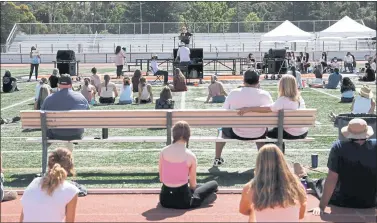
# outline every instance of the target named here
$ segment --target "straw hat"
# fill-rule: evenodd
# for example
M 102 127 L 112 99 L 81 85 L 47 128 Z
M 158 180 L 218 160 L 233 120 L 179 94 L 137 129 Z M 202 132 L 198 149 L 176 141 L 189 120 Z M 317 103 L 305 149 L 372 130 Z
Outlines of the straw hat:
M 370 90 L 369 86 L 365 85 L 359 90 L 359 94 L 363 97 L 368 98 L 370 98 L 368 99 L 373 98 L 373 93 L 371 89 Z
M 341 131 L 344 137 L 350 139 L 366 139 L 370 137 L 374 134 L 373 128 L 370 126 L 368 126 L 366 121 L 362 119 L 355 118 L 350 121 L 348 125 L 342 128 Z

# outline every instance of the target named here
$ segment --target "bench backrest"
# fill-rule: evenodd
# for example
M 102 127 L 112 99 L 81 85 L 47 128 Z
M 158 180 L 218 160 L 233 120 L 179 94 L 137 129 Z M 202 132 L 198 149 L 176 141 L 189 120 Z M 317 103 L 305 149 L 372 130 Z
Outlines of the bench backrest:
M 41 128 L 41 117 L 46 115 L 46 128 L 141 128 L 165 128 L 172 125 L 177 122 L 182 120 L 186 121 L 194 128 L 240 127 L 246 127 L 250 128 L 257 127 L 277 127 L 279 124 L 279 112 L 261 113 L 247 113 L 242 116 L 237 115 L 237 111 L 217 109 L 218 110 L 85 110 L 63 111 L 37 111 L 33 110 L 21 111 L 22 128 Z M 283 116 L 283 127 L 310 127 L 315 125 L 316 115 L 316 109 L 303 109 L 305 110 L 288 111 L 284 111 Z
M 174 110 L 172 113 L 172 120 L 173 124 L 180 120 L 184 120 L 189 123 L 191 127 L 211 128 L 218 127 L 246 127 L 250 128 L 257 127 L 278 127 L 279 112 L 262 113 L 247 113 L 242 116 L 238 116 L 237 111 L 223 110 Z M 306 110 L 284 111 L 283 116 L 283 126 L 287 128 L 291 127 L 310 127 L 315 125 L 316 115 L 316 109 L 304 109 Z
M 61 111 L 38 111 L 28 110 L 26 111 L 21 111 L 22 128 L 41 128 L 42 126 L 41 118 L 44 114 L 46 118 L 46 127 L 49 128 L 119 128 L 166 128 L 167 110 L 83 110 Z

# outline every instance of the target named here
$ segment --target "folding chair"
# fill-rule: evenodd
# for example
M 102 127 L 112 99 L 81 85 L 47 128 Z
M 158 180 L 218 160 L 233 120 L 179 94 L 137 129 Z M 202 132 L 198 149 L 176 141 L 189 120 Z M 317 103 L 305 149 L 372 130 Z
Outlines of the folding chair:
M 159 78 L 163 77 L 163 75 L 157 73 L 160 73 L 158 71 L 153 75 L 157 78 L 153 81 L 153 83 L 157 81 L 161 82 L 163 81 Z

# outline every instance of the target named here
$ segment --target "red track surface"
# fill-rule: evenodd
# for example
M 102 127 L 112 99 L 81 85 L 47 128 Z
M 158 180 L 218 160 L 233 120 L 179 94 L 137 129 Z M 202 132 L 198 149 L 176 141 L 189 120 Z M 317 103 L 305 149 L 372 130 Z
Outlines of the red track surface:
M 89 195 L 85 197 L 79 198 L 76 219 L 77 222 L 134 222 L 153 221 L 186 222 L 247 222 L 248 217 L 239 214 L 238 209 L 241 194 L 219 194 L 217 200 L 212 204 L 208 206 L 193 210 L 176 210 L 163 208 L 157 205 L 159 197 L 157 194 L 116 194 L 112 195 Z M 376 209 L 360 210 L 340 208 L 328 208 L 327 212 L 331 214 L 326 214 L 320 217 L 307 212 L 304 222 L 321 222 L 325 221 L 338 222 L 376 222 Z M 15 201 L 5 202 L 1 203 L 1 222 L 18 222 L 21 209 L 20 199 Z M 318 205 L 318 200 L 309 194 L 308 205 L 308 210 Z

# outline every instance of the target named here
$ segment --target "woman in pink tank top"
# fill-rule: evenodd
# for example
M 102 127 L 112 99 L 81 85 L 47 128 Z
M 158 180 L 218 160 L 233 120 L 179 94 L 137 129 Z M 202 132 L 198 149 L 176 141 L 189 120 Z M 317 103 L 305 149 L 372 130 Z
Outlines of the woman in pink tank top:
M 249 216 L 249 222 L 266 222 L 270 221 L 275 222 L 297 222 L 305 216 L 307 198 L 305 189 L 298 177 L 291 172 L 280 149 L 275 144 L 266 144 L 259 151 L 256 162 L 256 166 L 254 172 L 254 178 L 244 186 L 239 208 L 240 213 Z
M 197 186 L 196 174 L 197 162 L 196 156 L 189 150 L 186 147 L 190 137 L 190 128 L 187 122 L 179 121 L 174 126 L 172 130 L 173 134 L 173 144 L 166 147 L 161 151 L 159 161 L 159 174 L 162 185 L 160 196 L 160 204 L 165 208 L 186 209 L 198 207 L 202 204 L 204 200 L 217 191 L 218 185 L 216 181 L 212 181 L 205 183 L 201 186 Z

